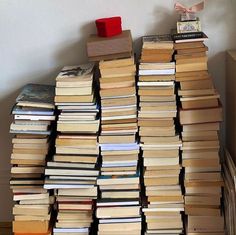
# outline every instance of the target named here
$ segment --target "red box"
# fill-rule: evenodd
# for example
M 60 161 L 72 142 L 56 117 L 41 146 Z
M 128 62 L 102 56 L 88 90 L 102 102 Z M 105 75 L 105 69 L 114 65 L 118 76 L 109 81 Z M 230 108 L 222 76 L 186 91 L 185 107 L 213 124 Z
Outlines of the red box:
M 109 18 L 104 18 L 98 19 L 95 21 L 97 29 L 97 32 L 98 36 L 103 37 L 110 37 L 121 34 L 122 33 L 121 18 L 122 17 L 111 17 Z

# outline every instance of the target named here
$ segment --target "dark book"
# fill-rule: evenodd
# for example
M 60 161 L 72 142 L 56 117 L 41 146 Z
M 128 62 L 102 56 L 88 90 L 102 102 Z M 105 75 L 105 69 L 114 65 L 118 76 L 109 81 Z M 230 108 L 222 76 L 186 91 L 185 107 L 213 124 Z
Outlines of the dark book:
M 26 107 L 15 105 L 14 106 L 12 110 L 12 114 L 15 115 L 37 115 L 50 116 L 54 115 L 54 111 L 52 110 L 47 109 L 43 108 Z
M 143 43 L 150 42 L 156 43 L 157 42 L 171 42 L 173 41 L 171 35 L 169 34 L 165 34 L 161 35 L 153 35 L 143 36 L 142 39 Z
M 197 32 L 181 33 L 177 33 L 176 30 L 172 30 L 172 37 L 174 41 L 179 40 L 194 39 L 199 39 L 201 38 L 204 39 L 208 37 L 202 32 Z
M 17 98 L 16 99 L 17 104 L 20 106 L 30 107 L 49 108 L 51 109 L 54 108 L 54 101 L 55 91 L 55 87 L 51 85 L 50 85 L 30 84 L 26 84 L 28 85 L 24 86 L 21 92 Z
M 103 176 L 105 175 L 100 175 L 99 178 L 100 180 L 113 179 L 123 179 L 128 178 L 126 179 L 133 178 L 138 178 L 140 177 L 140 173 L 138 170 L 135 175 L 121 175 L 113 176 L 107 175 Z

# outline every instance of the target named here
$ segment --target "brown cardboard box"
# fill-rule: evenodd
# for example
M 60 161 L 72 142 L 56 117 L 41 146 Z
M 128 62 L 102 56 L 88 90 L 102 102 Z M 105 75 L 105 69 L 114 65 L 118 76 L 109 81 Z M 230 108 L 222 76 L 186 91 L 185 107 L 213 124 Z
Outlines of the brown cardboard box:
M 129 30 L 125 30 L 119 35 L 112 37 L 99 37 L 96 35 L 92 35 L 88 38 L 87 43 L 87 54 L 89 58 L 90 61 L 96 61 L 110 59 L 116 59 L 126 57 L 130 57 L 132 53 L 132 40 L 131 31 Z

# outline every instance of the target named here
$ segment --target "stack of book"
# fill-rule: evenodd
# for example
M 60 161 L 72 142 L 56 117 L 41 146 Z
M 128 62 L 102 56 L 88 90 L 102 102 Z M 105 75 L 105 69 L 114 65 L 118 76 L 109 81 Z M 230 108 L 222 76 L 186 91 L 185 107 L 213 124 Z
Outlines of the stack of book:
M 50 194 L 49 190 L 43 188 L 44 180 L 44 175 L 46 160 L 50 154 L 51 136 L 53 128 L 53 123 L 55 119 L 54 110 L 54 86 L 33 84 L 28 84 L 22 90 L 16 100 L 16 103 L 12 110 L 14 120 L 10 128 L 10 133 L 14 134 L 14 138 L 12 139 L 13 149 L 11 156 L 11 165 L 12 163 L 10 186 L 13 192 L 13 199 L 15 203 L 13 210 L 13 214 L 14 218 L 13 223 L 13 230 L 14 234 L 51 234 L 50 227 L 52 205 L 54 202 L 54 198 Z
M 182 150 L 182 163 L 185 170 L 184 180 L 185 192 L 185 212 L 188 216 L 187 231 L 188 234 L 203 233 L 207 233 L 221 234 L 224 230 L 224 220 L 221 214 L 221 191 L 222 183 L 221 168 L 219 156 L 219 144 L 218 133 L 222 119 L 222 109 L 219 102 L 219 96 L 215 89 L 211 78 L 208 72 L 207 61 L 207 48 L 204 44 L 204 40 L 207 38 L 203 33 L 203 37 L 175 40 L 176 79 L 179 83 L 178 93 L 180 101 L 179 120 L 182 127 L 182 139 L 183 143 Z
M 98 231 L 97 235 L 120 235 L 124 234 L 137 235 L 141 235 L 141 229 L 142 219 L 140 215 L 140 203 L 139 198 L 133 199 L 135 198 L 129 198 L 125 196 L 120 195 L 120 198 L 115 199 L 115 198 L 106 199 L 102 199 L 98 201 L 97 206 L 97 216 L 99 219 Z M 130 181 L 129 185 L 134 185 L 134 183 Z M 123 184 L 117 184 L 118 188 Z
M 89 234 L 90 228 L 93 221 L 94 201 L 97 197 L 97 190 L 96 181 L 99 174 L 97 167 L 97 162 L 99 154 L 99 148 L 97 139 L 97 135 L 99 128 L 98 109 L 95 94 L 96 84 L 94 78 L 94 64 L 85 64 L 77 66 L 70 66 L 63 68 L 56 79 L 56 93 L 55 102 L 57 107 L 60 112 L 57 123 L 56 153 L 51 161 L 48 162 L 45 172 L 46 178 L 44 187 L 47 189 L 54 189 L 58 206 L 58 212 L 56 224 L 53 230 L 54 234 Z
M 98 234 L 141 234 L 141 224 L 140 203 L 139 199 L 140 195 L 140 188 L 138 164 L 139 146 L 136 141 L 137 125 L 137 103 L 135 81 L 136 68 L 134 58 L 130 55 L 132 52 L 132 45 L 129 49 L 129 55 L 126 55 L 119 59 L 119 54 L 114 54 L 108 53 L 102 57 L 99 63 L 100 77 L 101 116 L 101 130 L 99 138 L 99 144 L 101 148 L 102 161 L 101 170 L 101 174 L 98 180 L 99 190 L 100 188 L 101 198 L 98 202 L 97 217 L 99 219 Z M 120 43 L 118 48 L 114 42 L 112 49 L 116 52 L 123 48 Z M 96 50 L 100 51 L 104 47 L 102 43 L 97 44 Z M 107 44 L 110 44 L 115 38 L 114 37 L 105 39 Z M 130 36 L 129 39 L 132 43 Z
M 138 93 L 140 102 L 139 103 L 138 124 L 139 128 L 140 144 L 142 151 L 144 170 L 144 183 L 147 202 L 143 209 L 147 225 L 146 234 L 180 234 L 183 230 L 183 225 L 181 213 L 184 208 L 183 197 L 179 180 L 179 176 L 181 170 L 179 154 L 179 150 L 181 146 L 181 142 L 178 134 L 176 134 L 175 120 L 177 112 L 175 90 L 175 64 L 172 60 L 173 50 L 173 42 L 170 35 L 158 35 L 156 36 L 147 36 L 143 37 L 143 43 L 139 68 Z

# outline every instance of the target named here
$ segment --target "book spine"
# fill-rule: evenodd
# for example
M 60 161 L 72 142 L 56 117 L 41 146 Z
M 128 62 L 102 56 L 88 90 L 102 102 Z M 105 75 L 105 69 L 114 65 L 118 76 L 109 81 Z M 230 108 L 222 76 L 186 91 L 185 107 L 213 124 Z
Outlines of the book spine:
M 203 36 L 203 32 L 195 32 L 191 33 L 185 33 L 173 34 L 172 36 L 173 40 L 178 40 L 189 39 L 202 38 Z

